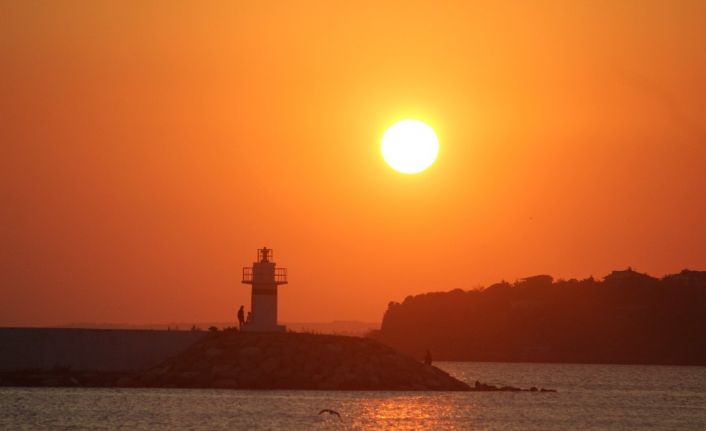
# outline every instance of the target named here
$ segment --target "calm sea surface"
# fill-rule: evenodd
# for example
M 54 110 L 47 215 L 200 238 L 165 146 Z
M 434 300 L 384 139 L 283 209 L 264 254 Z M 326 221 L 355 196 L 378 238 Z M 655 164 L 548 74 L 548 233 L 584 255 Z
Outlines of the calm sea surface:
M 279 391 L 31 388 L 0 388 L 0 430 L 83 429 L 167 430 L 178 429 L 200 430 L 397 429 L 550 430 L 592 429 L 599 430 L 706 430 L 706 367 L 467 363 L 445 362 L 437 365 L 471 384 L 477 379 L 488 383 L 526 387 L 535 386 L 558 389 L 559 393 L 474 393 Z M 316 414 L 323 408 L 336 409 L 343 418 Z

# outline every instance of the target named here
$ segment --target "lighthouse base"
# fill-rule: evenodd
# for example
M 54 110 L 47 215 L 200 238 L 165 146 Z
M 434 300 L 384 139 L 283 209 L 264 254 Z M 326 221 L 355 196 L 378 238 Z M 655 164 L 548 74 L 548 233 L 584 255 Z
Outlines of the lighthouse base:
M 273 332 L 282 333 L 286 332 L 286 325 L 258 325 L 254 322 L 242 326 L 241 331 L 248 332 Z

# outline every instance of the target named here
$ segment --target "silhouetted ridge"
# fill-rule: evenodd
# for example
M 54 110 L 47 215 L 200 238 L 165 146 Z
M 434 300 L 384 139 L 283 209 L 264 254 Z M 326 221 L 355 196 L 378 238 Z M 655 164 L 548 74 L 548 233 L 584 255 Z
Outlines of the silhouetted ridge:
M 601 282 L 593 279 L 558 281 L 547 275 L 529 277 L 513 283 L 501 282 L 480 290 L 440 292 L 407 297 L 403 303 L 390 303 L 383 319 L 381 330 L 374 333 L 373 337 L 409 354 L 419 355 L 427 348 L 434 352 L 435 360 L 450 360 L 607 363 L 677 364 L 706 365 L 706 271 L 686 270 L 660 279 L 628 269 L 623 271 L 614 271 Z

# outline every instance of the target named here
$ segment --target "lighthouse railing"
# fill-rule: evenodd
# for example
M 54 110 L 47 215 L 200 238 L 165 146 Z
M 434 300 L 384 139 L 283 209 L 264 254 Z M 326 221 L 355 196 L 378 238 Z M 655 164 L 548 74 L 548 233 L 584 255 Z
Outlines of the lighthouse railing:
M 253 280 L 253 268 L 251 267 L 245 267 L 243 268 L 242 277 L 242 282 L 245 283 L 251 283 Z
M 288 282 L 287 277 L 287 268 L 277 268 L 276 267 L 274 277 L 275 275 L 275 282 L 280 283 L 286 283 Z
M 288 283 L 287 276 L 288 278 L 287 268 L 275 268 L 273 276 L 275 283 L 280 284 L 284 284 Z M 252 283 L 256 277 L 252 267 L 244 267 L 242 273 L 242 283 Z M 260 279 L 261 275 L 256 278 Z

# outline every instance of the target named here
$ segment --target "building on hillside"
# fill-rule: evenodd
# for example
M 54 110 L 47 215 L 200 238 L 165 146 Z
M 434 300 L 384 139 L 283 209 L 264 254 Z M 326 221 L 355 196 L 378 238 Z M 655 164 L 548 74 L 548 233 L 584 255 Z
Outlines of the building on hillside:
M 537 275 L 533 276 L 527 277 L 520 279 L 520 284 L 531 287 L 537 287 L 550 286 L 553 282 L 553 277 L 550 275 Z
M 626 283 L 655 282 L 659 280 L 647 274 L 637 272 L 632 269 L 632 267 L 629 267 L 625 270 L 619 270 L 613 271 L 608 275 L 604 278 L 604 282 L 611 283 L 615 282 Z
M 664 281 L 673 282 L 680 285 L 687 286 L 702 286 L 706 287 L 706 271 L 697 271 L 685 269 L 677 274 L 671 274 L 664 277 Z

